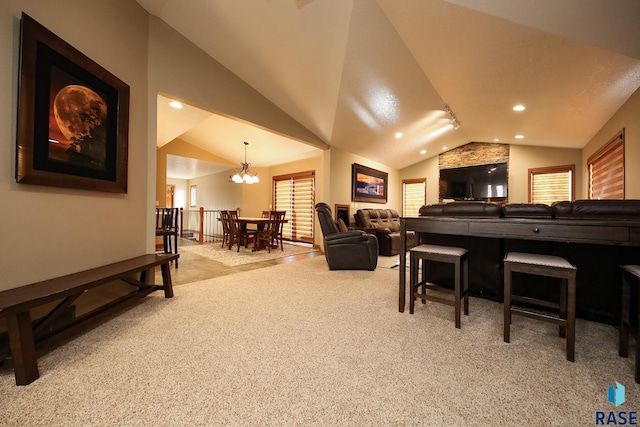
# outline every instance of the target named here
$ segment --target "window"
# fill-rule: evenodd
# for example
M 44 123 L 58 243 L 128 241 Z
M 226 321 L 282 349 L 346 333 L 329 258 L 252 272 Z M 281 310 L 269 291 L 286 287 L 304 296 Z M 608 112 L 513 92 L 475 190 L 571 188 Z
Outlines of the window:
M 189 207 L 196 207 L 197 205 L 197 189 L 196 185 L 191 185 L 190 188 Z
M 283 238 L 293 241 L 313 243 L 314 235 L 314 222 L 315 188 L 314 171 L 307 171 L 294 174 L 277 176 L 273 176 L 273 210 L 279 210 L 286 211 L 285 217 L 288 221 L 283 228 Z
M 426 204 L 426 178 L 419 178 L 417 179 L 413 179 L 403 180 L 403 216 L 418 216 L 420 207 Z
M 625 131 L 623 128 L 616 136 L 595 153 L 587 159 L 587 163 L 589 178 L 589 199 L 624 199 L 625 195 L 624 190 L 624 151 Z
M 575 189 L 575 165 L 560 166 L 529 169 L 529 203 L 538 203 L 550 205 L 558 201 L 573 200 Z

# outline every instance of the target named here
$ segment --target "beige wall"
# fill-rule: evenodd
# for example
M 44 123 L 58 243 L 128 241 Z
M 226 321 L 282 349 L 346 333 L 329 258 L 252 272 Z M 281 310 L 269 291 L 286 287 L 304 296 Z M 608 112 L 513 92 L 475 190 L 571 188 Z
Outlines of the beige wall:
M 582 154 L 582 163 L 586 165 L 587 159 L 617 134 L 621 129 L 625 128 L 625 199 L 640 199 L 640 156 L 640 90 L 637 90 L 603 127 L 589 142 L 585 147 Z M 587 176 L 588 171 L 583 169 L 583 190 L 584 198 L 586 198 L 588 185 Z
M 403 169 L 400 172 L 400 184 L 396 190 L 400 193 L 402 192 L 402 180 L 420 178 L 426 178 L 427 183 L 426 188 L 426 204 L 434 204 L 439 202 L 439 169 L 438 156 L 434 156 L 423 161 Z
M 576 169 L 576 192 L 575 199 L 582 198 L 580 190 L 582 178 L 581 150 L 573 149 L 565 149 L 514 145 L 510 146 L 508 191 L 509 203 L 528 203 L 528 169 L 533 168 L 567 165 L 575 165 Z
M 328 152 L 330 167 L 330 173 L 327 177 L 328 193 L 323 194 L 323 199 L 318 201 L 323 201 L 327 203 L 331 206 L 332 212 L 335 208 L 335 204 L 349 204 L 351 218 L 358 209 L 365 208 L 392 208 L 400 211 L 402 207 L 401 183 L 398 171 L 380 163 L 365 158 L 333 146 Z M 352 163 L 356 163 L 388 173 L 388 193 L 387 203 L 383 204 L 374 203 L 354 202 L 351 197 L 352 189 Z
M 128 0 L 97 0 L 89 2 L 82 0 L 51 1 L 3 0 L 0 5 L 0 85 L 0 164 L 0 199 L 4 208 L 0 229 L 3 243 L 0 247 L 0 268 L 3 274 L 0 289 L 6 289 L 143 254 L 151 247 L 152 237 L 147 236 L 146 230 L 152 220 L 147 208 L 150 202 L 153 207 L 154 192 L 147 191 L 150 180 L 147 160 L 154 155 L 154 147 L 150 145 L 147 133 L 147 49 L 148 15 L 136 2 Z M 19 37 L 20 18 L 23 11 L 129 85 L 130 93 L 128 194 L 113 194 L 15 183 L 15 155 Z

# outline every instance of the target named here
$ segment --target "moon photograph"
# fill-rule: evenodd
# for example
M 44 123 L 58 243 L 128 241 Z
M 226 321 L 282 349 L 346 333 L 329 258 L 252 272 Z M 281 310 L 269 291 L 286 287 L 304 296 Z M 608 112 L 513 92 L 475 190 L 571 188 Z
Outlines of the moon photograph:
M 49 158 L 56 160 L 94 169 L 105 169 L 107 146 L 106 132 L 107 104 L 103 97 L 87 86 L 73 82 L 75 84 L 64 84 L 67 76 L 65 72 L 60 71 L 52 74 L 49 128 Z

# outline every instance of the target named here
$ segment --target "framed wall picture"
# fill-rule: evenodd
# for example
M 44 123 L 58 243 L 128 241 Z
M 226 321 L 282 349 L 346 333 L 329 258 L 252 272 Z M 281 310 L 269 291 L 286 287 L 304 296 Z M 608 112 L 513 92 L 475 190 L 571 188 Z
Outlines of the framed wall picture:
M 388 173 L 384 172 L 354 163 L 352 166 L 352 201 L 357 201 L 375 203 L 387 203 L 388 179 Z
M 118 193 L 127 193 L 129 97 L 129 86 L 24 13 L 21 22 L 20 69 L 16 162 L 16 181 L 20 183 L 73 188 Z

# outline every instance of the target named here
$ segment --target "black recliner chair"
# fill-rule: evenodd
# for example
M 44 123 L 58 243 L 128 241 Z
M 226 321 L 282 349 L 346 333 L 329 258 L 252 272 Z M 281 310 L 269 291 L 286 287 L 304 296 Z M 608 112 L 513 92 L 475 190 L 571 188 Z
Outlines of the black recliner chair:
M 375 235 L 368 234 L 361 230 L 354 230 L 341 233 L 333 219 L 331 209 L 326 203 L 321 202 L 316 205 L 316 209 L 324 238 L 324 250 L 326 259 L 330 270 L 368 270 L 372 271 L 376 269 L 378 258 L 378 243 Z

